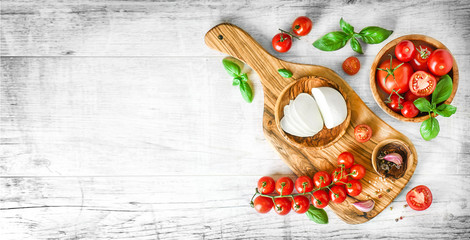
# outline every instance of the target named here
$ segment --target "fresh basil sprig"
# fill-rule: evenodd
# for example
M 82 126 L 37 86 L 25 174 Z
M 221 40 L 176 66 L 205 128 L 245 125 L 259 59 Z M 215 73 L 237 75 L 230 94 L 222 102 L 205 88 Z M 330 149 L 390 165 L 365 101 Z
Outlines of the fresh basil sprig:
M 451 105 L 446 104 L 436 105 L 442 103 L 449 98 L 452 92 L 453 86 L 452 80 L 449 75 L 443 75 L 437 84 L 432 96 L 430 103 L 426 98 L 419 98 L 413 102 L 416 107 L 422 112 L 428 112 L 430 117 L 427 120 L 423 121 L 420 127 L 420 134 L 424 140 L 428 141 L 434 138 L 439 134 L 440 128 L 438 120 L 434 117 L 432 115 L 433 112 L 444 117 L 449 117 L 455 113 L 457 109 L 456 107 Z
M 309 219 L 316 223 L 321 224 L 328 224 L 328 216 L 325 210 L 323 209 L 319 209 L 315 207 L 312 205 L 310 205 L 309 210 L 305 213 Z
M 363 55 L 362 47 L 357 38 L 368 44 L 375 44 L 380 43 L 389 37 L 393 32 L 393 31 L 374 26 L 367 27 L 363 29 L 358 33 L 354 32 L 354 27 L 352 26 L 341 18 L 340 21 L 340 25 L 342 32 L 340 31 L 330 32 L 314 42 L 313 46 L 323 51 L 334 51 L 340 49 L 345 46 L 349 39 L 351 39 L 350 44 L 353 50 Z
M 235 63 L 227 59 L 223 59 L 222 62 L 223 64 L 225 69 L 229 75 L 233 77 L 232 85 L 235 86 L 239 86 L 240 91 L 242 96 L 246 102 L 251 103 L 253 99 L 253 92 L 251 87 L 247 80 L 249 80 L 247 74 L 242 72 L 239 66 Z

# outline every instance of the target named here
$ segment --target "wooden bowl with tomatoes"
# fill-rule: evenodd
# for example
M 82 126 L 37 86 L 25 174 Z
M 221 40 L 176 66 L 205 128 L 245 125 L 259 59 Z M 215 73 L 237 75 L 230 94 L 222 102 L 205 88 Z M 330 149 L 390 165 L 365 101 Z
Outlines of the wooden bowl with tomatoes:
M 386 113 L 395 118 L 402 121 L 413 122 L 421 122 L 429 118 L 428 112 L 421 112 L 412 104 L 415 99 L 423 97 L 430 100 L 433 92 L 442 75 L 450 75 L 453 84 L 451 96 L 442 103 L 450 104 L 455 96 L 458 87 L 459 77 L 457 64 L 451 53 L 444 44 L 433 38 L 423 35 L 414 34 L 400 37 L 391 41 L 380 50 L 373 62 L 370 73 L 370 87 L 375 100 L 378 104 Z

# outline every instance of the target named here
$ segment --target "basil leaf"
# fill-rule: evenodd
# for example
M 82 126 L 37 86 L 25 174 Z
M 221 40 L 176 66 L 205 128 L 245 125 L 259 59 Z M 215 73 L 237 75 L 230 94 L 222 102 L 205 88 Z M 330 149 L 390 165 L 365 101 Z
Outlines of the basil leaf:
M 420 127 L 420 133 L 423 139 L 427 141 L 428 141 L 436 137 L 438 134 L 440 130 L 439 124 L 437 120 L 434 117 L 430 116 L 431 117 L 422 122 L 421 126 Z
M 389 37 L 393 32 L 393 31 L 374 26 L 370 26 L 363 29 L 359 32 L 359 34 L 364 42 L 370 44 L 376 44 L 380 43 Z
M 245 73 L 240 76 L 240 77 L 242 81 L 247 82 L 248 81 L 248 77 L 246 73 Z
M 413 102 L 416 107 L 417 108 L 422 112 L 430 112 L 432 108 L 431 103 L 425 98 L 418 98 Z
M 354 27 L 352 26 L 348 23 L 343 20 L 343 18 L 341 18 L 340 21 L 340 26 L 343 31 L 347 34 L 350 35 L 354 34 Z
M 441 104 L 441 105 L 437 107 L 434 111 L 436 113 L 444 117 L 449 117 L 455 113 L 457 109 L 456 107 L 451 105 L 445 104 Z
M 314 222 L 320 224 L 327 224 L 328 222 L 328 216 L 325 210 L 316 208 L 312 205 L 311 205 L 306 213 L 307 217 Z
M 338 32 L 331 32 L 325 35 L 313 43 L 313 46 L 323 51 L 334 51 L 339 49 L 345 46 L 350 37 L 350 36 L 343 32 L 336 31 Z
M 452 92 L 453 86 L 452 80 L 449 75 L 443 75 L 437 84 L 435 89 L 432 95 L 432 103 L 438 104 L 448 99 L 450 96 Z
M 357 39 L 353 38 L 351 38 L 350 44 L 353 50 L 358 53 L 363 54 L 362 47 Z
M 250 86 L 247 82 L 241 81 L 240 84 L 240 91 L 242 96 L 246 102 L 251 103 L 253 99 L 253 94 L 252 90 Z
M 241 70 L 239 66 L 235 63 L 227 59 L 223 59 L 222 61 L 225 69 L 227 72 L 227 73 L 233 77 L 237 77 L 241 74 Z
M 292 77 L 293 73 L 292 75 L 292 72 L 286 69 L 278 69 L 279 74 L 283 77 L 285 78 L 289 78 Z
M 233 78 L 233 80 L 232 85 L 235 86 L 239 85 L 241 81 L 241 78 L 240 77 L 237 77 Z

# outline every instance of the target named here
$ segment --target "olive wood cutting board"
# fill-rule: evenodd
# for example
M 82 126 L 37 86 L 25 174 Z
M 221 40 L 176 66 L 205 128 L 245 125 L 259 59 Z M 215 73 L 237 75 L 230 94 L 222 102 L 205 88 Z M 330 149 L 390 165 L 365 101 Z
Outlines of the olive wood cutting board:
M 266 137 L 285 162 L 297 176 L 305 175 L 312 177 L 317 171 L 325 171 L 332 172 L 337 166 L 337 156 L 344 151 L 350 151 L 355 157 L 355 162 L 364 165 L 367 171 L 366 175 L 361 181 L 363 188 L 362 193 L 355 197 L 348 196 L 345 202 L 338 204 L 330 202 L 329 207 L 345 222 L 351 224 L 358 224 L 368 221 L 385 209 L 402 190 L 411 178 L 417 165 L 417 155 L 415 147 L 407 137 L 391 127 L 373 113 L 347 83 L 340 76 L 330 69 L 322 66 L 301 64 L 284 61 L 273 56 L 264 49 L 246 32 L 234 25 L 223 23 L 209 30 L 205 36 L 205 42 L 209 47 L 234 57 L 246 63 L 260 76 L 264 94 L 263 130 Z M 298 138 L 285 133 L 279 126 L 279 119 L 283 117 L 282 107 L 301 92 L 309 92 L 311 88 L 317 86 L 330 86 L 338 89 L 347 101 L 348 111 L 348 116 L 344 123 L 330 130 L 325 128 L 313 138 Z M 398 179 L 392 179 L 381 180 L 380 175 L 375 172 L 371 163 L 371 156 L 375 146 L 383 140 L 396 139 L 403 141 L 409 148 L 410 152 L 407 169 L 404 176 Z M 360 124 L 367 124 L 372 128 L 373 132 L 372 138 L 366 143 L 360 143 L 355 140 L 354 133 L 354 127 Z M 373 210 L 367 213 L 363 213 L 355 208 L 352 203 L 373 198 L 376 204 Z M 289 69 L 293 74 L 292 78 L 284 78 L 278 73 L 277 69 Z

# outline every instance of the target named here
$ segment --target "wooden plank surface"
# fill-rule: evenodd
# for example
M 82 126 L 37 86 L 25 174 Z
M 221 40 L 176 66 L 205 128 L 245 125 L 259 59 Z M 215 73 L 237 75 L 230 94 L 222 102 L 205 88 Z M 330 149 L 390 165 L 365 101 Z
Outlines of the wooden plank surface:
M 302 238 L 322 237 L 329 238 L 437 238 L 464 239 L 470 237 L 469 178 L 470 156 L 469 89 L 470 45 L 467 40 L 470 36 L 470 4 L 466 1 L 438 1 L 373 3 L 361 1 L 306 1 L 284 2 L 262 1 L 226 3 L 210 1 L 90 1 L 68 2 L 40 1 L 1 1 L 0 189 L 0 236 L 4 239 L 101 239 Z M 262 133 L 262 89 L 255 72 L 250 74 L 255 90 L 255 98 L 252 104 L 245 104 L 221 66 L 222 55 L 204 46 L 203 36 L 212 26 L 227 20 L 242 27 L 274 55 L 288 61 L 322 65 L 332 69 L 342 76 L 377 115 L 412 140 L 417 150 L 419 163 L 409 184 L 392 204 L 393 210 L 386 210 L 368 223 L 355 226 L 345 224 L 329 210 L 330 225 L 315 225 L 303 216 L 294 214 L 282 218 L 274 214 L 258 215 L 248 205 L 256 180 L 263 175 L 279 176 L 292 174 L 271 148 Z M 429 35 L 444 43 L 453 53 L 459 65 L 461 80 L 454 103 L 458 108 L 458 113 L 450 118 L 440 118 L 441 132 L 436 140 L 426 142 L 420 138 L 417 123 L 402 123 L 386 115 L 374 101 L 368 86 L 368 71 L 375 55 L 386 42 L 399 36 L 413 33 Z M 359 56 L 363 69 L 354 77 L 345 76 L 341 69 L 342 60 L 354 54 L 348 46 L 337 52 L 321 52 L 310 46 L 314 40 L 327 32 L 337 30 L 341 16 L 357 28 L 378 24 L 396 32 L 383 44 L 366 46 L 364 56 Z M 298 15 L 307 15 L 315 21 L 312 33 L 303 40 L 296 42 L 289 53 L 279 54 L 270 49 L 270 40 L 279 27 L 289 28 L 291 21 Z M 407 190 L 422 183 L 433 190 L 434 202 L 430 209 L 419 213 L 403 207 Z M 394 222 L 402 214 L 403 220 Z

